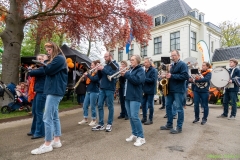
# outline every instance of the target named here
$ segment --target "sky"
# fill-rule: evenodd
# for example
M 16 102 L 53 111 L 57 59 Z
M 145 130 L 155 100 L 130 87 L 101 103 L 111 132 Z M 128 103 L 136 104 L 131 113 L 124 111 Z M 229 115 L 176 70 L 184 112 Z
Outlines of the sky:
M 232 21 L 230 22 L 235 22 L 239 24 L 240 24 L 240 9 L 238 3 L 239 5 L 240 1 L 238 0 L 183 0 L 193 9 L 195 8 L 199 10 L 199 12 L 203 12 L 205 15 L 204 20 L 205 18 L 205 22 L 212 22 L 213 24 L 218 25 L 222 22 L 228 20 Z M 147 4 L 143 7 L 147 9 L 148 9 L 157 5 L 167 0 L 148 0 L 144 3 Z

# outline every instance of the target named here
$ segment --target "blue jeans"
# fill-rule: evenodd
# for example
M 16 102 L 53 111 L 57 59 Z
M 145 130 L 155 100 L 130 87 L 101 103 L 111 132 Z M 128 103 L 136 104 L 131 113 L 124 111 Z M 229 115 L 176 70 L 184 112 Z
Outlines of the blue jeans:
M 124 95 L 124 88 L 119 88 L 119 95 L 121 107 L 121 111 L 120 116 L 123 117 L 128 117 L 128 116 L 125 106 L 125 102 L 124 98 L 125 100 Z
M 199 115 L 200 113 L 199 108 L 199 104 L 201 104 L 201 106 L 204 110 L 203 117 L 203 119 L 207 120 L 207 119 L 209 112 L 208 100 L 209 94 L 208 92 L 198 92 L 194 91 L 194 107 L 195 115 L 195 119 L 199 119 Z
M 178 115 L 177 124 L 177 128 L 182 129 L 182 127 L 184 120 L 184 115 L 183 104 L 184 94 L 182 93 L 175 93 L 171 92 L 165 97 L 167 97 L 166 100 L 167 120 L 168 118 L 167 123 L 168 126 L 173 126 L 173 115 L 172 111 L 173 110 L 172 108 L 174 100 L 175 102 L 176 110 Z
M 144 138 L 144 136 L 142 124 L 139 117 L 139 111 L 141 103 L 136 101 L 133 101 L 125 100 L 125 106 L 130 120 L 130 124 L 132 129 L 132 135 L 134 135 L 138 137 Z
M 172 115 L 175 116 L 177 115 L 177 110 L 175 100 L 172 105 Z M 167 108 L 166 110 L 166 115 L 167 113 Z M 166 100 L 165 99 L 165 101 L 166 101 Z
M 108 120 L 107 124 L 108 124 L 112 125 L 114 113 L 114 108 L 113 104 L 114 98 L 114 91 L 102 89 L 100 89 L 99 97 L 98 99 L 98 103 L 99 119 L 99 125 L 104 125 L 104 107 L 103 109 L 105 99 L 107 98 L 107 106 L 109 111 Z
M 142 105 L 143 119 L 147 119 L 147 112 L 149 107 L 149 120 L 152 121 L 153 119 L 153 115 L 154 109 L 153 105 L 154 99 L 154 95 L 148 94 L 144 94 L 143 96 Z
M 49 141 L 48 142 L 53 140 L 53 136 L 56 137 L 61 136 L 61 126 L 59 117 L 58 113 L 58 109 L 59 105 L 60 102 L 63 97 L 61 96 L 51 95 L 47 95 L 46 97 L 45 110 L 43 118 L 43 120 L 45 124 L 45 141 Z
M 90 104 L 91 107 L 92 119 L 95 120 L 96 118 L 96 108 L 97 100 L 99 93 L 93 92 L 86 92 L 86 94 L 83 105 L 84 114 L 84 118 L 88 118 L 88 108 Z
M 77 100 L 78 104 L 80 104 L 84 102 L 85 96 L 84 94 L 77 94 Z
M 237 92 L 225 92 L 224 94 L 223 101 L 224 111 L 223 115 L 226 116 L 228 116 L 229 106 L 229 102 L 231 101 L 232 108 L 231 113 L 230 117 L 231 116 L 236 116 L 237 108 L 237 103 L 236 105 L 237 101 Z
M 33 135 L 35 137 L 44 137 L 45 135 L 45 131 L 43 119 L 44 109 L 45 107 L 46 95 L 42 93 L 37 92 L 33 100 L 32 107 L 32 112 L 33 118 L 31 127 L 31 131 L 30 131 Z

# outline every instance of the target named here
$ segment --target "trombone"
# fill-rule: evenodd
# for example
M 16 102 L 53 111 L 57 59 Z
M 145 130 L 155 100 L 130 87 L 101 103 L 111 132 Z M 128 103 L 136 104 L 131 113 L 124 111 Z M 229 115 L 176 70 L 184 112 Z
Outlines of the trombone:
M 127 71 L 131 68 L 126 67 L 120 70 L 114 74 L 110 76 L 111 75 L 107 75 L 108 80 L 111 81 L 113 79 L 115 79 L 120 77 L 120 73 L 124 71 Z

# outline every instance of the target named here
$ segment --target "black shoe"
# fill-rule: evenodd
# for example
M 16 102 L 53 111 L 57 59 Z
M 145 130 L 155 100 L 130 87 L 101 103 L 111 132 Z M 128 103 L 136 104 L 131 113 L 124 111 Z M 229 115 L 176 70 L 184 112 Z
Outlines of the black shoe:
M 171 134 L 177 134 L 182 132 L 182 129 L 181 129 L 177 127 L 174 129 L 172 128 L 170 131 Z
M 43 138 L 43 136 L 32 136 L 31 139 L 36 139 Z
M 194 118 L 196 119 L 191 123 L 194 123 L 199 122 L 199 117 L 198 119 Z
M 153 124 L 153 121 L 151 120 L 147 120 L 144 124 L 144 125 L 148 125 Z
M 142 106 L 140 106 L 140 109 L 142 109 Z
M 125 120 L 129 120 L 129 118 L 127 117 L 125 117 Z
M 177 115 L 176 115 L 172 117 L 174 118 L 172 119 L 177 119 Z
M 206 124 L 207 120 L 206 119 L 202 119 L 201 125 L 202 125 Z
M 160 130 L 169 130 L 173 128 L 173 126 L 172 126 L 164 125 L 166 126 L 162 126 L 161 125 Z
M 162 118 L 167 118 L 167 113 L 166 115 Z
M 143 118 L 142 118 L 141 122 L 144 123 L 148 120 Z
M 123 119 L 124 117 L 123 118 L 121 115 L 117 117 L 119 118 L 117 119 Z
M 159 107 L 160 110 L 164 110 L 165 108 L 163 105 L 160 109 Z
M 26 134 L 29 136 L 31 136 L 34 135 L 30 132 Z

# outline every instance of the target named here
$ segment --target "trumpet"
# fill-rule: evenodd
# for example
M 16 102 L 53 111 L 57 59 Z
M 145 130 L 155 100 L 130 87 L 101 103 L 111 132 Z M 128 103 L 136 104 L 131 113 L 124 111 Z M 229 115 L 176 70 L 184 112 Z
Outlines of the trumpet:
M 82 80 L 85 76 L 84 73 L 78 81 L 73 88 L 74 89 L 76 89 Z
M 109 81 L 111 81 L 113 77 L 115 79 L 121 76 L 120 75 L 121 72 L 129 70 L 129 69 L 130 68 L 126 67 L 120 70 L 114 74 L 110 76 L 108 74 L 107 77 Z
M 103 63 L 99 64 L 95 67 L 88 71 L 89 74 L 93 73 L 98 67 L 102 65 L 103 67 L 105 64 L 105 62 L 101 62 Z

